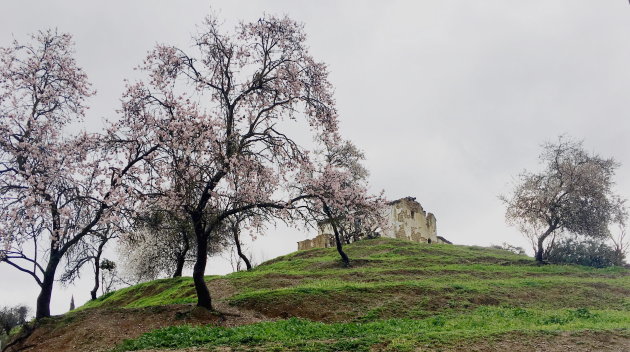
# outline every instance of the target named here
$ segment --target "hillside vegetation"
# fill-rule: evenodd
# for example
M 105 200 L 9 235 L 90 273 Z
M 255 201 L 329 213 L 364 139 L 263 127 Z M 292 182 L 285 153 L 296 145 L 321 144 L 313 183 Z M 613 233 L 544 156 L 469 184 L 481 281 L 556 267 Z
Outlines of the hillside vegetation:
M 251 350 L 340 351 L 455 349 L 500 350 L 517 346 L 555 345 L 557 341 L 576 350 L 608 346 L 614 350 L 622 350 L 630 346 L 630 270 L 618 267 L 599 269 L 578 266 L 536 265 L 532 259 L 505 251 L 478 247 L 426 244 L 387 239 L 360 241 L 346 247 L 352 262 L 352 268 L 342 268 L 335 249 L 317 249 L 296 252 L 264 263 L 251 271 L 207 277 L 219 313 L 209 314 L 193 308 L 195 297 L 191 278 L 165 279 L 145 283 L 113 292 L 41 327 L 38 337 L 43 338 L 55 331 L 62 337 L 63 325 L 79 324 L 97 316 L 105 322 L 110 316 L 128 320 L 140 315 L 147 328 L 134 330 L 136 335 L 154 328 L 160 328 L 117 345 L 117 351 L 163 348 L 173 349 L 194 347 Z M 103 344 L 118 341 L 135 334 L 122 334 L 119 339 L 103 339 Z M 82 341 L 65 336 L 80 346 Z M 106 351 L 115 346 L 99 346 Z M 77 329 L 66 329 L 69 335 Z M 151 324 L 146 320 L 159 319 Z

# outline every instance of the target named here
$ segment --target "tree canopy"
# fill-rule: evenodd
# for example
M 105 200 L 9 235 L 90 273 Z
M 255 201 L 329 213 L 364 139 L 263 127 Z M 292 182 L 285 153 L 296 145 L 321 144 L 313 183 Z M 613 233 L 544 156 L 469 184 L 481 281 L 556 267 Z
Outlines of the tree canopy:
M 547 245 L 553 245 L 556 234 L 573 234 L 602 239 L 609 237 L 609 224 L 625 222 L 626 216 L 625 200 L 613 192 L 613 177 L 618 164 L 613 158 L 603 158 L 596 154 L 585 152 L 582 142 L 572 140 L 566 137 L 560 137 L 556 143 L 545 143 L 539 158 L 543 168 L 540 172 L 522 172 L 511 195 L 500 197 L 507 207 L 506 218 L 508 222 L 518 227 L 532 242 L 538 262 L 542 262 L 546 253 L 545 241 L 551 238 Z

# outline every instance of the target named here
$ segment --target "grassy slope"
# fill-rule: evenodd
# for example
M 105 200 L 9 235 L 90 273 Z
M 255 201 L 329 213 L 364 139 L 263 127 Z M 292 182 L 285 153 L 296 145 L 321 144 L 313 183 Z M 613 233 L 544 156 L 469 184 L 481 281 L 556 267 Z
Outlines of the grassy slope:
M 335 249 L 317 249 L 298 252 L 269 261 L 250 272 L 233 273 L 224 277 L 208 277 L 208 281 L 225 279 L 235 291 L 227 299 L 231 305 L 256 311 L 270 317 L 289 319 L 229 329 L 187 326 L 166 328 L 125 343 L 120 350 L 156 347 L 187 347 L 200 345 L 257 346 L 264 350 L 290 346 L 298 350 L 368 350 L 372 346 L 394 350 L 405 350 L 417 345 L 452 343 L 466 339 L 485 338 L 517 331 L 528 334 L 545 332 L 622 329 L 617 332 L 625 336 L 630 325 L 630 271 L 622 268 L 597 269 L 575 266 L 536 266 L 531 259 L 503 251 L 477 247 L 442 245 L 426 245 L 387 239 L 361 241 L 346 247 L 353 262 L 353 268 L 341 268 Z M 174 280 L 159 280 L 120 290 L 81 308 L 106 307 L 142 307 L 195 302 L 191 278 L 181 278 Z

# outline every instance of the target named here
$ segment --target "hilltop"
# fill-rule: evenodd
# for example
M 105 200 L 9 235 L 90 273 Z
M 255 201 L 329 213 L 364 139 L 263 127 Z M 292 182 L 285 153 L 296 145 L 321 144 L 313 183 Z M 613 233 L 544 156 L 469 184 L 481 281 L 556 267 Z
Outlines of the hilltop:
M 70 313 L 43 321 L 24 345 L 32 345 L 27 351 L 61 351 L 69 349 L 84 351 L 131 350 L 162 348 L 196 350 L 268 350 L 322 351 L 355 350 L 365 351 L 448 350 L 515 350 L 581 351 L 596 350 L 622 351 L 630 348 L 630 270 L 618 267 L 599 269 L 578 266 L 536 265 L 532 258 L 497 249 L 439 244 L 422 244 L 382 238 L 362 241 L 346 246 L 353 267 L 342 268 L 334 248 L 300 251 L 268 261 L 251 271 L 206 277 L 218 314 L 194 307 L 195 297 L 191 278 L 166 279 L 149 282 L 115 291 L 85 305 Z

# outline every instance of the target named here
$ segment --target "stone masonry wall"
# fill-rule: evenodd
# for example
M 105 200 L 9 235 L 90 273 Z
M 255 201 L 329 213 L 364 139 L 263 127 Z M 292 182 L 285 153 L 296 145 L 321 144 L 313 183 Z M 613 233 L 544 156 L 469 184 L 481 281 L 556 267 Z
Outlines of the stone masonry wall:
M 412 197 L 408 197 L 389 202 L 384 215 L 387 220 L 387 226 L 380 231 L 380 235 L 384 237 L 408 240 L 413 242 L 430 243 L 445 243 L 437 235 L 436 217 L 431 213 L 427 213 L 417 201 Z M 325 225 L 320 228 L 318 236 L 314 238 L 298 242 L 298 250 L 314 248 L 325 248 L 334 246 L 334 241 L 331 225 Z

